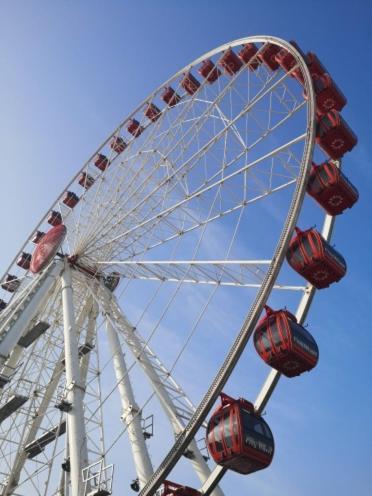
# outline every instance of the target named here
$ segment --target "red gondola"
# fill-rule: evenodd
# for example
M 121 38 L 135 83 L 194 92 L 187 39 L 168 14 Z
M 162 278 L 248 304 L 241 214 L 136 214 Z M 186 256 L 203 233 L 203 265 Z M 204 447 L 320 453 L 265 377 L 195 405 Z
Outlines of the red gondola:
M 334 109 L 340 112 L 346 104 L 347 100 L 341 91 L 329 75 L 326 73 L 321 76 L 313 80 L 314 88 L 316 96 L 316 109 L 319 116 L 325 114 L 331 110 Z
M 318 289 L 326 288 L 334 282 L 337 282 L 345 275 L 347 266 L 343 257 L 328 243 L 324 239 L 319 232 L 312 228 L 305 231 L 296 228 L 296 235 L 291 241 L 286 255 L 287 260 L 291 267 L 314 286 Z
M 41 239 L 45 234 L 45 233 L 40 231 L 36 231 L 36 232 L 33 237 L 31 241 L 35 244 L 38 244 Z
M 206 79 L 208 83 L 212 84 L 214 82 L 220 77 L 221 73 L 221 72 L 214 64 L 210 59 L 208 59 L 203 61 L 201 66 L 198 70 L 198 71 L 202 76 L 202 77 Z
M 4 310 L 6 308 L 7 304 L 3 299 L 0 299 L 0 312 Z
M 74 208 L 77 204 L 79 201 L 79 197 L 74 193 L 75 192 L 67 191 L 62 201 L 67 206 L 71 208 Z
M 20 285 L 20 281 L 17 276 L 9 274 L 8 273 L 5 279 L 5 280 L 1 285 L 2 288 L 7 291 L 13 293 L 17 290 Z
M 120 282 L 120 274 L 117 272 L 112 272 L 112 273 L 105 277 L 104 278 L 104 284 L 112 293 L 116 289 Z
M 136 119 L 130 119 L 128 123 L 127 129 L 130 134 L 132 134 L 136 139 L 144 130 L 144 128 L 139 123 Z
M 293 377 L 310 370 L 317 364 L 319 353 L 318 347 L 315 341 L 309 332 L 300 325 L 294 315 L 284 309 L 274 311 L 269 307 L 265 305 L 266 315 L 259 323 L 254 333 L 254 344 L 257 352 L 266 363 L 288 377 Z
M 243 64 L 248 64 L 249 69 L 254 70 L 258 68 L 260 64 L 260 60 L 256 57 L 255 56 L 258 50 L 256 45 L 253 43 L 248 43 L 243 46 L 243 48 L 239 51 L 238 55 L 240 59 L 245 63 Z
M 94 184 L 95 180 L 94 178 L 85 172 L 82 172 L 79 178 L 79 184 L 85 188 L 86 189 L 88 189 Z
M 278 69 L 279 65 L 277 61 L 276 60 L 276 56 L 280 51 L 281 50 L 279 46 L 269 43 L 265 43 L 265 44 L 261 49 L 258 55 L 259 59 L 264 63 L 272 70 L 274 71 Z
M 289 51 L 284 48 L 283 48 L 275 55 L 275 59 L 285 72 L 289 72 L 297 63 L 295 58 Z M 301 49 L 297 44 L 296 42 L 292 41 L 290 41 L 290 43 L 304 58 L 305 56 Z M 292 72 L 291 76 L 294 77 L 294 75 Z M 299 72 L 301 72 L 300 69 Z
M 236 54 L 230 47 L 229 49 L 225 51 L 223 55 L 218 62 L 219 65 L 223 68 L 225 72 L 232 76 L 240 70 L 243 64 L 239 57 Z
M 316 140 L 320 147 L 332 158 L 336 160 L 342 157 L 346 152 L 351 150 L 357 143 L 357 137 L 339 113 L 335 110 L 332 110 L 328 113 L 320 117 L 318 121 Z
M 186 91 L 189 95 L 194 95 L 198 90 L 200 86 L 200 82 L 195 78 L 191 72 L 187 72 L 184 76 L 181 82 L 181 85 Z
M 94 161 L 94 165 L 99 169 L 102 171 L 105 171 L 109 165 L 109 161 L 107 157 L 105 155 L 98 153 L 100 154 L 97 154 Z
M 126 149 L 127 145 L 122 137 L 118 136 L 115 136 L 110 143 L 110 147 L 117 153 L 119 154 L 123 152 Z
M 207 430 L 207 445 L 210 453 L 216 463 L 239 473 L 248 474 L 265 468 L 270 465 L 274 454 L 274 440 L 270 429 L 266 422 L 254 410 L 253 404 L 242 398 L 236 400 L 226 395 L 221 392 L 221 405 L 216 409 L 208 423 Z
M 30 266 L 31 261 L 31 257 L 32 257 L 30 253 L 22 252 L 21 256 L 18 258 L 17 262 L 16 262 L 18 266 L 26 270 L 28 270 Z
M 161 96 L 162 100 L 166 103 L 171 107 L 175 106 L 177 104 L 181 101 L 181 96 L 177 94 L 173 88 L 169 86 L 167 88 L 166 86 Z
M 316 79 L 326 73 L 327 73 L 327 71 L 323 64 L 320 61 L 316 55 L 312 52 L 308 52 L 305 57 L 308 68 L 311 75 L 312 79 Z
M 313 80 L 317 79 L 327 72 L 326 68 L 324 66 L 313 52 L 308 52 L 305 56 L 305 61 L 308 68 L 311 76 Z M 292 74 L 303 86 L 304 80 L 303 75 L 300 69 L 296 69 Z
M 62 218 L 61 213 L 53 210 L 50 214 L 47 220 L 48 223 L 53 226 L 56 226 L 62 223 Z
M 188 486 L 181 485 L 170 481 L 165 480 L 161 487 L 156 491 L 155 495 L 158 496 L 201 496 L 201 493 L 199 491 Z
M 334 216 L 342 213 L 346 208 L 350 208 L 355 204 L 359 197 L 358 191 L 355 187 L 341 171 L 333 161 L 327 161 L 320 165 L 313 164 L 307 187 L 307 193 L 311 196 L 325 209 L 327 213 Z
M 161 116 L 161 112 L 159 108 L 154 104 L 153 103 L 149 103 L 145 110 L 145 116 L 153 122 L 157 121 L 160 117 Z

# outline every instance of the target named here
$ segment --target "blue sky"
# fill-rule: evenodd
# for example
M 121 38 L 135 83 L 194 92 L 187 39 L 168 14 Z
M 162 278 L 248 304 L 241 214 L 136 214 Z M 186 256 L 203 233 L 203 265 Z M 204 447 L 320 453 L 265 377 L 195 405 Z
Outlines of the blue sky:
M 1 119 L 0 123 L 1 179 L 0 186 L 1 236 L 2 242 L 0 268 L 2 272 L 45 211 L 81 165 L 124 117 L 155 88 L 179 69 L 205 52 L 223 43 L 248 35 L 267 34 L 295 40 L 305 49 L 316 52 L 347 97 L 348 103 L 343 114 L 360 139 L 358 147 L 345 158 L 345 171 L 360 191 L 360 201 L 354 209 L 341 216 L 336 228 L 335 243 L 348 261 L 349 273 L 344 281 L 328 291 L 317 295 L 308 320 L 321 350 L 321 362 L 313 373 L 294 381 L 283 381 L 268 409 L 270 424 L 277 440 L 275 466 L 250 484 L 242 486 L 240 478 L 233 476 L 225 487 L 226 495 L 235 494 L 235 488 L 243 487 L 264 496 L 293 495 L 366 494 L 372 485 L 371 373 L 369 363 L 372 350 L 370 334 L 371 281 L 370 245 L 372 241 L 371 220 L 371 142 L 369 121 L 372 114 L 371 97 L 372 5 L 368 2 L 325 1 L 301 2 L 290 1 L 257 3 L 245 1 L 114 1 L 2 1 L 0 5 Z

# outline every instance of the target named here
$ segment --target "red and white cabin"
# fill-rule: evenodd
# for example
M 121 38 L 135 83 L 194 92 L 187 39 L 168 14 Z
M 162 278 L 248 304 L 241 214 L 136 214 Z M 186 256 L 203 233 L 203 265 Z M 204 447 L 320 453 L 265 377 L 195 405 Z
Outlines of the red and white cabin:
M 181 82 L 181 85 L 190 96 L 194 95 L 198 90 L 200 86 L 200 83 L 191 72 L 187 72 L 184 76 Z
M 79 178 L 78 183 L 83 187 L 86 189 L 88 189 L 94 184 L 95 180 L 94 178 L 85 172 L 82 172 Z
M 165 87 L 163 92 L 161 95 L 162 100 L 169 106 L 172 107 L 179 103 L 181 100 L 181 96 L 177 94 L 173 88 L 169 86 L 168 86 L 166 87 Z
M 307 192 L 319 205 L 323 207 L 328 214 L 333 216 L 341 214 L 345 209 L 350 208 L 356 203 L 359 197 L 358 190 L 332 161 L 327 161 L 319 165 L 313 164 L 311 170 L 307 187 Z
M 60 225 L 62 222 L 62 218 L 61 213 L 53 210 L 54 211 L 51 211 L 47 221 L 50 225 L 55 226 Z
M 315 54 L 316 53 L 310 52 L 308 52 L 305 57 L 308 68 L 311 75 L 312 79 L 316 79 L 326 73 L 327 73 L 327 71 L 325 67 Z
M 206 79 L 208 83 L 212 84 L 213 83 L 220 77 L 221 73 L 221 72 L 210 59 L 207 59 L 203 61 L 201 66 L 198 70 L 199 74 L 201 74 L 202 77 Z
M 303 231 L 296 227 L 296 235 L 291 241 L 286 256 L 287 260 L 291 267 L 309 282 L 318 289 L 329 287 L 331 283 L 338 282 L 346 273 L 347 266 L 344 258 L 328 243 L 324 239 L 319 232 L 313 228 Z
M 18 266 L 26 270 L 28 270 L 30 266 L 32 256 L 30 253 L 22 252 L 22 253 L 16 262 Z
M 122 153 L 125 149 L 126 149 L 127 145 L 122 137 L 118 136 L 116 136 L 111 140 L 110 145 L 111 149 L 112 149 L 118 154 Z
M 105 155 L 98 153 L 100 154 L 97 154 L 94 160 L 94 165 L 99 169 L 102 171 L 105 171 L 109 165 L 109 161 L 107 157 Z
M 161 111 L 155 104 L 151 103 L 149 103 L 146 108 L 144 113 L 147 118 L 153 122 L 155 122 L 159 119 L 161 115 Z
M 42 238 L 45 234 L 44 232 L 40 231 L 36 231 L 31 241 L 35 244 L 38 244 Z
M 242 61 L 241 60 L 231 48 L 230 48 L 228 49 L 227 49 L 219 60 L 218 63 L 224 70 L 225 72 L 231 76 L 235 74 L 240 70 L 243 65 Z
M 339 113 L 335 110 L 331 110 L 330 112 L 318 118 L 316 140 L 319 145 L 332 159 L 336 160 L 342 157 L 347 152 L 352 150 L 357 143 L 357 137 Z
M 290 72 L 293 67 L 297 64 L 295 57 L 287 50 L 285 48 L 281 48 L 279 52 L 275 56 L 276 61 L 282 69 L 286 72 Z M 304 53 L 294 40 L 289 43 L 304 57 L 305 57 Z M 294 74 L 291 74 L 292 77 L 295 77 Z M 297 72 L 301 72 L 299 68 Z
M 169 481 L 165 480 L 159 489 L 156 491 L 155 496 L 201 496 L 201 493 L 199 491 L 188 486 L 182 485 Z
M 306 371 L 310 371 L 317 363 L 319 356 L 319 352 L 317 344 L 309 332 L 302 326 L 297 321 L 296 317 L 284 308 L 276 311 L 265 305 L 266 315 L 260 321 L 254 333 L 254 345 L 261 358 L 269 365 L 288 377 L 292 377 L 297 376 Z
M 135 119 L 130 119 L 127 126 L 127 129 L 130 134 L 136 138 L 141 135 L 144 130 L 144 127 L 140 125 L 140 123 Z
M 208 423 L 207 430 L 207 447 L 212 457 L 216 463 L 241 474 L 248 474 L 265 468 L 270 465 L 274 454 L 274 439 L 269 427 L 259 414 L 255 413 L 252 403 L 242 398 L 234 399 L 221 392 L 221 404 L 213 413 Z
M 308 52 L 304 57 L 311 76 L 314 81 L 316 79 L 328 72 L 324 66 L 313 52 Z M 300 69 L 296 69 L 292 74 L 297 80 L 300 84 L 304 85 L 304 79 L 302 73 Z
M 248 64 L 248 68 L 251 70 L 256 70 L 259 66 L 261 62 L 256 55 L 258 50 L 257 46 L 253 43 L 248 43 L 243 46 L 243 48 L 239 51 L 238 55 L 239 57 L 243 62 L 244 64 Z
M 313 80 L 315 94 L 316 96 L 316 110 L 318 115 L 323 115 L 334 109 L 340 112 L 347 103 L 347 99 L 332 79 L 328 73 L 326 73 L 321 76 Z
M 71 208 L 74 208 L 77 204 L 79 202 L 79 198 L 74 192 L 68 191 L 67 191 L 64 196 L 63 200 L 62 200 L 65 205 Z
M 2 288 L 7 291 L 12 293 L 16 292 L 20 285 L 20 281 L 17 276 L 11 274 L 7 274 L 5 280 L 1 285 Z
M 280 52 L 281 48 L 278 46 L 271 43 L 265 43 L 265 44 L 261 49 L 258 55 L 259 59 L 268 67 L 273 71 L 277 70 L 279 67 L 279 65 L 276 59 L 276 55 Z

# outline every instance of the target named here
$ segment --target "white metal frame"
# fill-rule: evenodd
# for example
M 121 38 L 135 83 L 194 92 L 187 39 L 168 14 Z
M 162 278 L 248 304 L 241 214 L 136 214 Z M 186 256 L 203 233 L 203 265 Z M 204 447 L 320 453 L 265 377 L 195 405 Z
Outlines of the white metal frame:
M 61 262 L 57 261 L 49 266 L 39 277 L 32 286 L 31 289 L 18 304 L 16 309 L 3 324 L 0 329 L 0 366 L 4 364 L 13 349 L 25 331 L 30 322 L 34 318 L 52 286 L 61 272 L 62 268 Z
M 133 356 L 148 378 L 157 397 L 173 428 L 176 437 L 180 435 L 186 423 L 194 413 L 195 408 L 182 389 L 175 381 L 170 373 L 146 343 L 135 328 L 130 324 L 121 310 L 114 296 L 109 293 L 105 288 L 101 288 L 99 301 L 104 309 L 109 327 L 113 332 L 116 328 L 123 336 L 126 344 L 131 351 Z M 190 461 L 202 484 L 209 477 L 211 472 L 198 447 L 196 442 L 193 438 L 185 450 L 189 450 L 192 455 Z M 132 449 L 142 450 L 142 457 L 146 458 L 146 445 L 140 445 L 136 437 L 132 443 Z M 126 378 L 129 384 L 129 378 L 124 368 L 120 367 L 117 371 L 117 378 L 122 381 Z M 131 391 L 121 391 L 122 402 L 126 405 L 129 399 L 134 400 L 131 396 Z M 120 348 L 120 342 L 115 333 L 115 340 L 111 345 L 113 350 Z M 140 470 L 143 470 L 142 461 L 136 461 L 137 473 L 142 485 L 140 477 Z M 223 496 L 221 489 L 216 487 L 213 492 L 213 496 Z M 137 415 L 138 421 L 140 427 L 140 416 Z M 146 477 L 146 483 L 150 477 Z M 142 439 L 143 434 L 141 429 Z
M 311 76 L 304 60 L 299 52 L 289 43 L 274 37 L 255 38 L 246 41 L 258 42 L 256 41 L 272 42 L 287 50 L 295 57 L 304 77 L 305 87 L 308 97 L 308 119 L 307 140 L 301 168 L 301 172 L 289 212 L 273 258 L 254 303 L 248 313 L 247 317 L 224 362 L 193 416 L 188 424 L 145 487 L 140 493 L 140 496 L 150 496 L 156 491 L 175 465 L 185 449 L 200 427 L 213 405 L 232 372 L 242 353 L 253 331 L 265 304 L 272 290 L 285 256 L 286 251 L 295 226 L 306 190 L 307 179 L 311 164 L 315 139 L 315 99 Z
M 80 496 L 82 491 L 82 471 L 84 467 L 88 465 L 85 427 L 83 405 L 83 398 L 85 393 L 85 389 L 81 379 L 79 362 L 78 343 L 75 322 L 75 315 L 73 301 L 73 297 L 71 269 L 67 261 L 65 261 L 65 266 L 61 276 L 62 282 L 62 297 L 64 325 L 65 361 L 67 399 L 71 404 L 71 410 L 67 412 L 67 429 L 71 470 L 71 480 L 72 496 Z
M 50 380 L 42 396 L 39 404 L 34 407 L 31 403 L 28 414 L 29 421 L 26 422 L 25 427 L 22 433 L 22 441 L 18 448 L 16 456 L 12 465 L 10 465 L 7 483 L 4 485 L 3 496 L 7 496 L 13 493 L 14 489 L 19 483 L 21 472 L 24 467 L 27 458 L 27 454 L 23 447 L 34 441 L 37 437 L 46 414 L 58 385 L 62 378 L 64 373 L 64 368 L 63 361 L 65 354 L 64 347 L 60 345 L 57 358 L 54 362 Z M 76 323 L 78 329 L 82 328 L 84 322 L 90 310 L 92 302 L 88 300 L 81 310 Z M 50 291 L 45 296 L 47 300 L 52 298 L 52 292 Z
M 281 376 L 280 372 L 274 369 L 271 369 L 255 401 L 254 406 L 256 412 L 262 414 L 272 395 L 278 383 Z M 316 288 L 310 284 L 308 284 L 301 299 L 296 312 L 296 318 L 299 323 L 303 324 L 306 318 L 316 291 Z M 220 481 L 226 473 L 227 469 L 221 466 L 217 466 L 205 482 L 200 489 L 200 492 L 206 496 L 211 495 L 214 488 Z M 336 218 L 326 214 L 321 234 L 323 238 L 328 242 L 330 242 Z
M 132 387 L 125 362 L 124 356 L 116 330 L 113 325 L 109 316 L 106 318 L 106 329 L 110 348 L 113 359 L 113 364 L 118 385 L 118 390 L 120 395 L 122 407 L 122 420 L 127 424 L 127 430 L 131 446 L 133 458 L 140 487 L 142 488 L 153 472 L 153 468 L 144 437 L 141 420 L 142 416 L 139 408 L 136 403 Z
M 244 324 L 214 381 L 196 410 L 165 367 L 126 318 L 115 299 L 101 288 L 98 297 L 93 291 L 93 296 L 106 312 L 107 329 L 123 410 L 129 413 L 125 416 L 141 487 L 140 496 L 153 494 L 178 460 L 187 449 L 191 449 L 194 455 L 192 462 L 207 494 L 223 495 L 215 485 L 224 472 L 217 468 L 212 475 L 195 443 L 194 438 L 244 349 L 272 288 L 301 290 L 305 288 L 278 284 L 276 280 L 304 197 L 306 181 L 314 145 L 314 124 L 315 106 L 311 78 L 302 57 L 290 44 L 274 37 L 258 36 L 240 39 L 211 51 L 184 68 L 142 102 L 87 161 L 65 190 L 70 188 L 82 171 L 90 171 L 93 157 L 115 136 L 119 134 L 127 122 L 168 84 L 206 58 L 211 57 L 228 48 L 249 42 L 274 43 L 292 53 L 304 75 L 307 95 L 307 128 L 304 133 L 258 159 L 248 162 L 238 170 L 229 174 L 228 164 L 222 178 L 216 175 L 209 178 L 205 186 L 192 190 L 182 176 L 195 167 L 191 156 L 179 167 L 164 155 L 168 176 L 158 189 L 168 182 L 170 192 L 181 186 L 185 192 L 185 198 L 171 206 L 162 205 L 162 200 L 146 195 L 136 183 L 138 173 L 127 169 L 135 188 L 130 197 L 134 202 L 130 209 L 124 204 L 117 214 L 125 229 L 119 233 L 100 219 L 101 225 L 92 224 L 81 241 L 89 260 L 93 247 L 87 236 L 97 229 L 96 241 L 100 243 L 100 255 L 93 261 L 104 270 L 121 266 L 121 273 L 132 279 L 156 280 L 259 288 L 257 297 L 247 316 Z M 142 233 L 150 232 L 149 238 L 143 243 L 143 252 L 179 237 L 179 226 L 173 224 L 172 215 L 177 208 L 189 223 L 184 232 L 204 227 L 219 216 L 228 215 L 245 205 L 264 199 L 267 194 L 264 190 L 253 197 L 244 196 L 235 206 L 223 209 L 216 215 L 212 215 L 213 202 L 207 218 L 194 219 L 188 209 L 190 201 L 221 187 L 239 175 L 244 175 L 262 161 L 287 150 L 293 145 L 304 142 L 304 152 L 297 179 L 293 177 L 271 192 L 296 184 L 292 203 L 274 255 L 271 260 L 218 260 L 156 261 L 142 260 L 128 261 L 117 259 L 118 249 L 129 252 L 132 243 L 141 240 Z M 79 325 L 75 325 L 71 272 L 69 264 L 65 262 L 61 277 L 64 320 L 64 336 L 67 397 L 73 408 L 66 414 L 68 421 L 68 449 L 71 460 L 71 480 L 72 496 L 80 496 L 82 489 L 82 471 L 92 460 L 88 461 L 83 404 L 90 357 L 80 358 L 78 349 Z M 177 435 L 175 444 L 159 468 L 151 476 L 152 468 L 142 433 L 139 408 L 135 401 L 118 335 L 122 337 L 144 371 L 148 378 Z M 62 263 L 57 261 L 45 272 L 25 290 L 25 299 L 14 298 L 3 315 L 10 316 L 0 331 L 0 359 L 12 366 L 19 361 L 20 351 L 15 348 L 18 341 L 45 301 L 52 293 L 53 284 L 62 269 Z M 239 141 L 243 141 L 235 124 L 240 117 L 269 94 L 283 91 L 280 97 L 284 102 L 288 95 L 281 87 L 289 75 L 285 74 L 269 85 L 275 75 L 268 75 L 262 90 L 230 121 L 219 106 L 222 94 L 216 98 L 214 107 L 224 127 L 204 145 L 200 153 L 213 145 L 227 129 L 232 131 Z M 40 412 L 45 413 L 63 372 L 63 367 L 57 364 L 40 406 Z M 25 460 L 24 454 L 10 472 L 11 478 L 4 491 L 4 496 L 17 485 Z M 257 399 L 256 406 L 261 411 L 279 378 L 271 375 L 268 379 L 265 392 Z M 199 122 L 214 116 L 210 108 L 201 114 L 189 128 L 197 133 Z M 182 124 L 182 117 L 198 97 L 194 96 L 186 103 L 174 126 Z M 303 102 L 292 106 L 277 127 L 304 106 Z M 32 423 L 26 439 L 33 440 L 42 420 Z M 163 221 L 163 233 L 160 241 L 150 233 Z M 71 215 L 69 209 L 63 205 L 60 198 L 57 204 L 65 220 Z M 82 287 L 86 284 L 84 275 L 74 274 L 74 281 Z M 151 208 L 146 219 L 140 219 L 146 201 Z M 96 311 L 89 326 L 92 337 L 97 316 Z M 304 315 L 313 297 L 309 295 L 302 311 Z M 142 160 L 139 172 L 144 173 L 147 159 Z M 244 150 L 232 159 L 237 162 L 248 150 Z M 233 84 L 233 77 L 223 90 L 225 94 Z M 147 175 L 144 184 L 152 184 L 153 176 Z M 94 199 L 105 186 L 101 180 Z M 108 249 L 110 244 L 119 246 L 116 251 Z M 275 130 L 269 123 L 267 132 Z M 96 179 L 102 179 L 106 173 L 99 174 Z M 91 208 L 100 208 L 92 201 Z M 8 270 L 14 266 L 18 253 Z M 82 202 L 88 197 L 84 191 Z M 187 139 L 193 139 L 190 131 Z M 45 222 L 45 216 L 37 227 Z M 177 147 L 175 143 L 169 154 Z M 252 144 L 258 144 L 262 137 Z M 6 327 L 10 321 L 12 328 Z M 64 483 L 66 492 L 69 486 Z

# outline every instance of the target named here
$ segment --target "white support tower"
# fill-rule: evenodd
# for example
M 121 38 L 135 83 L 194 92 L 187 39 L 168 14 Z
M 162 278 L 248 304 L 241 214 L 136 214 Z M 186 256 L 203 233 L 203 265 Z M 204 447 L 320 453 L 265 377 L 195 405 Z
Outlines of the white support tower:
M 84 388 L 81 381 L 79 362 L 78 342 L 76 332 L 73 299 L 71 271 L 69 264 L 65 261 L 65 268 L 61 275 L 62 283 L 62 297 L 64 325 L 65 358 L 66 380 L 67 399 L 71 404 L 72 408 L 67 414 L 67 427 L 70 455 L 71 477 L 71 486 L 72 496 L 81 496 L 82 492 L 82 469 L 87 465 L 86 454 L 86 441 L 83 406 Z
M 110 319 L 106 319 L 106 326 L 109 344 L 113 360 L 113 364 L 122 406 L 122 419 L 126 424 L 132 451 L 133 458 L 140 487 L 142 489 L 153 472 L 153 469 L 143 433 L 141 420 L 142 416 L 136 403 L 133 391 L 121 346 L 116 331 L 113 326 Z
M 172 377 L 171 373 L 165 367 L 154 353 L 140 336 L 137 330 L 131 325 L 123 314 L 114 296 L 105 288 L 101 287 L 101 291 L 98 292 L 100 302 L 106 314 L 106 318 L 111 324 L 123 337 L 127 345 L 140 366 L 148 378 L 157 397 L 172 426 L 176 436 L 182 432 L 187 422 L 194 412 L 194 407 L 181 388 Z M 202 484 L 209 478 L 211 472 L 209 467 L 198 447 L 196 441 L 193 439 L 188 448 L 188 452 L 191 463 Z M 222 490 L 217 486 L 212 493 L 213 496 L 223 496 Z
M 23 441 L 19 448 L 15 461 L 8 474 L 7 483 L 1 496 L 9 496 L 13 493 L 19 482 L 21 472 L 27 459 L 27 451 L 22 448 L 34 442 L 40 429 L 42 422 L 64 372 L 64 366 L 63 361 L 65 353 L 64 350 L 61 350 L 49 382 L 38 407 L 27 430 L 23 433 Z M 76 327 L 80 330 L 85 320 L 92 303 L 88 301 L 82 309 L 76 322 Z M 66 491 L 62 496 L 68 496 L 68 485 L 66 485 Z M 66 450 L 66 457 L 68 455 Z M 68 445 L 66 440 L 66 446 Z

